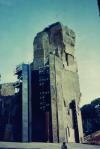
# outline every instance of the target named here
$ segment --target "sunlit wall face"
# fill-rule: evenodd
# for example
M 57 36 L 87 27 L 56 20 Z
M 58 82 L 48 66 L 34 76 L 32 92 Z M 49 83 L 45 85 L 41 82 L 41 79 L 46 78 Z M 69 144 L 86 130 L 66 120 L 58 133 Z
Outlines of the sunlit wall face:
M 15 76 L 13 75 L 17 64 L 24 62 L 31 62 L 33 57 L 33 40 L 37 32 L 41 31 L 44 27 L 55 22 L 59 21 L 68 26 L 74 30 L 76 34 L 76 55 L 78 63 L 78 67 L 80 80 L 80 84 L 82 95 L 81 105 L 89 102 L 95 98 L 100 97 L 100 82 L 99 84 L 100 76 L 100 57 L 99 59 L 100 51 L 100 19 L 98 15 L 98 9 L 97 0 L 86 0 L 82 1 L 78 0 L 40 0 L 36 1 L 32 0 L 27 1 L 23 0 L 0 0 L 0 72 L 2 76 L 2 82 L 8 82 L 16 80 Z

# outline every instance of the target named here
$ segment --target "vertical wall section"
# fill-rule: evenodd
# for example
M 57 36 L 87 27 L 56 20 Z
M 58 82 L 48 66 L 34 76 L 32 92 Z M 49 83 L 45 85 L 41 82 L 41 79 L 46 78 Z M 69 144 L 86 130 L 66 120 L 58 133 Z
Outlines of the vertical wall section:
M 29 138 L 28 140 L 29 132 L 28 134 L 29 130 L 28 117 L 28 101 L 29 103 L 28 98 L 29 97 L 28 90 L 28 86 L 29 88 L 28 84 L 29 78 L 28 80 L 29 76 L 29 72 L 28 74 L 29 70 L 29 68 L 27 64 L 24 65 L 23 63 L 22 68 L 22 80 L 23 78 L 22 87 L 22 141 L 24 142 L 28 142 Z

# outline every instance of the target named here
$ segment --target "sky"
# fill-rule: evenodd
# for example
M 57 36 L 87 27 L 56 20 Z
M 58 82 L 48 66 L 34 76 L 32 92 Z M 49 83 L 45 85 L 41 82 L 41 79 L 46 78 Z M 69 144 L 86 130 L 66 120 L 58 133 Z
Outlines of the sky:
M 46 27 L 51 24 L 59 21 L 63 24 L 74 30 L 76 34 L 76 43 L 75 50 L 76 48 L 75 55 L 77 60 L 80 85 L 80 89 L 82 94 L 80 105 L 85 105 L 83 104 L 89 103 L 96 98 L 100 97 L 100 21 L 98 9 L 97 2 L 96 0 L 0 0 L 0 73 L 2 77 L 1 79 L 1 83 L 15 81 L 15 77 L 14 72 L 17 65 L 23 62 L 28 63 L 32 61 L 33 53 L 33 40 L 37 33 L 41 31 Z

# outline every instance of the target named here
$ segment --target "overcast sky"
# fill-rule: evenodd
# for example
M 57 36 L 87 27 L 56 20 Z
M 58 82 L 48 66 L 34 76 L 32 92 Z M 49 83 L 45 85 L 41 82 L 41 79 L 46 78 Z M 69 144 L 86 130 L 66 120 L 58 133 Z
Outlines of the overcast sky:
M 88 103 L 92 100 L 100 96 L 100 21 L 98 9 L 96 0 L 0 0 L 0 72 L 2 76 L 2 82 L 6 82 L 15 81 L 14 72 L 16 65 L 22 62 L 31 62 L 33 55 L 33 40 L 37 32 L 42 30 L 49 25 L 55 22 L 59 21 L 66 25 L 70 28 L 74 30 L 76 34 L 76 55 L 78 66 L 80 82 L 80 87 L 82 95 L 81 105 Z

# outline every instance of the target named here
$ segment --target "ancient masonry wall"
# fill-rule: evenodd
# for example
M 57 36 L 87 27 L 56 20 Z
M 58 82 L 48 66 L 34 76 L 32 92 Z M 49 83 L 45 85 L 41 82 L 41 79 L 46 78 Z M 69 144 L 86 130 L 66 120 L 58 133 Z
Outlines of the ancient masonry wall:
M 0 92 L 0 96 L 11 96 L 15 94 L 15 92 L 14 83 L 3 83 L 5 84 L 1 84 Z
M 76 60 L 74 55 L 75 49 L 75 33 L 70 29 L 66 26 L 64 26 L 59 22 L 57 22 L 44 29 L 42 32 L 38 33 L 34 40 L 34 60 L 33 65 L 34 69 L 38 70 L 40 66 L 41 67 L 46 67 L 44 66 L 49 65 L 50 69 L 50 78 L 51 98 L 52 126 L 53 142 L 61 142 L 66 140 L 69 142 L 76 142 L 74 141 L 80 142 L 80 138 L 84 137 L 83 136 L 82 128 L 81 123 L 81 118 L 79 106 L 80 96 L 81 95 L 80 90 L 79 82 L 77 65 Z M 73 100 L 75 101 L 74 108 L 75 109 L 71 109 L 70 105 Z M 73 111 L 77 112 L 76 113 L 76 117 L 72 117 L 74 116 Z M 78 138 L 75 138 L 77 134 Z
M 69 106 L 72 100 L 76 100 L 80 98 L 80 90 L 79 85 L 78 74 L 74 72 L 69 71 L 64 69 L 62 64 L 60 60 L 54 55 L 50 55 L 50 74 L 51 92 L 51 101 L 52 117 L 53 133 L 54 141 L 58 141 L 61 142 L 66 140 L 69 142 L 75 142 L 74 133 L 74 129 L 72 116 L 72 112 Z M 80 135 L 81 137 L 82 135 L 82 130 L 80 129 L 81 130 Z M 80 123 L 82 121 L 79 121 L 79 125 Z M 80 120 L 80 116 L 78 116 L 79 118 Z M 80 112 L 80 111 L 81 110 L 77 111 Z M 70 133 L 70 134 L 68 133 L 69 131 Z

